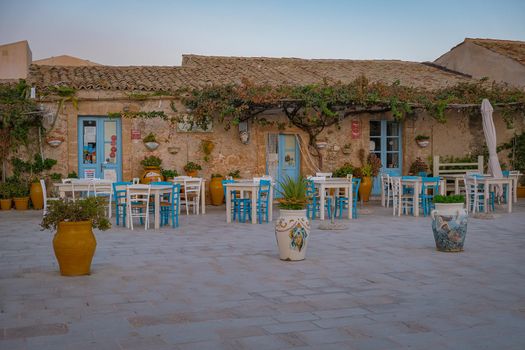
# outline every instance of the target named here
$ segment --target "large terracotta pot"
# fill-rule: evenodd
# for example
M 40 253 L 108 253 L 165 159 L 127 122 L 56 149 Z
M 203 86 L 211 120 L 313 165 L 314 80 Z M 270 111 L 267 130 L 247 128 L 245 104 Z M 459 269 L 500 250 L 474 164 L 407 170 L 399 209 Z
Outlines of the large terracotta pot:
M 211 204 L 215 206 L 218 206 L 222 204 L 224 199 L 224 192 L 222 182 L 223 178 L 221 177 L 212 177 L 209 185 L 211 198 Z
M 364 202 L 368 202 L 372 187 L 372 178 L 367 176 L 368 177 L 362 177 L 361 180 L 358 192 L 359 194 L 359 198 Z
M 12 206 L 12 200 L 11 198 L 9 199 L 1 199 L 0 202 L 0 209 L 3 210 L 10 210 Z
M 275 232 L 277 243 L 279 250 L 279 255 L 281 260 L 293 261 L 304 260 L 310 234 L 310 224 L 306 214 L 306 209 L 302 210 L 284 210 L 280 209 L 280 216 L 275 225 Z
M 517 189 L 517 197 L 520 198 L 525 198 L 525 186 L 518 186 Z
M 22 197 L 20 198 L 13 198 L 14 203 L 15 205 L 15 209 L 18 210 L 27 210 L 29 207 L 29 197 Z
M 198 176 L 198 172 L 197 170 L 194 170 L 190 171 L 186 171 L 186 174 L 187 176 L 196 177 Z
M 454 204 L 456 205 L 449 204 L 441 207 L 442 209 L 436 204 L 437 209 L 431 211 L 432 222 L 432 228 L 437 250 L 445 252 L 462 252 L 467 230 L 467 223 L 468 215 L 462 204 Z
M 92 260 L 96 247 L 96 240 L 92 230 L 92 223 L 89 221 L 83 221 L 79 222 L 60 222 L 56 233 L 53 240 L 53 246 L 56 258 L 59 264 L 61 276 L 73 276 L 86 275 L 90 274 L 90 269 Z
M 41 185 L 39 182 L 36 182 L 31 184 L 30 192 L 30 196 L 33 207 L 35 210 L 39 210 L 43 209 L 43 193 Z
M 144 166 L 144 171 L 141 177 L 140 182 L 144 184 L 149 184 L 150 182 L 163 181 L 163 176 L 161 175 L 161 171 L 160 167 L 149 166 L 145 167 Z

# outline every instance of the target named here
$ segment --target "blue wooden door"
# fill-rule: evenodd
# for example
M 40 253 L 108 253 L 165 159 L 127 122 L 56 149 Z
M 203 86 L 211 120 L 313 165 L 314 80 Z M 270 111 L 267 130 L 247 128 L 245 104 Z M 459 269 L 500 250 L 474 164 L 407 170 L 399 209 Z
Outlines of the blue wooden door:
M 279 195 L 281 188 L 279 183 L 283 181 L 288 177 L 296 179 L 300 176 L 300 155 L 296 137 L 295 135 L 280 134 L 278 142 L 278 172 L 276 197 L 282 197 Z
M 401 135 L 401 123 L 394 121 L 381 120 L 379 121 L 370 121 L 370 152 L 376 154 L 381 160 L 382 165 L 381 172 L 396 176 L 400 176 L 402 171 L 402 158 Z M 381 185 L 380 176 L 376 176 L 373 180 L 372 195 L 381 195 Z
M 121 182 L 122 176 L 122 153 L 121 130 L 121 120 L 118 118 L 96 117 L 78 117 L 78 140 L 79 178 L 103 178 Z

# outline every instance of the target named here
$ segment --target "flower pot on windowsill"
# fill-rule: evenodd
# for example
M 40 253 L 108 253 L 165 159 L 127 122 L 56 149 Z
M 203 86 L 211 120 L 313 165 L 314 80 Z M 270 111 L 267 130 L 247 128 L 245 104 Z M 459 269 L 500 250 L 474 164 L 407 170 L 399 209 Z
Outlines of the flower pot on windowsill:
M 146 142 L 144 143 L 146 147 L 147 148 L 151 151 L 155 150 L 159 147 L 159 143 L 155 142 Z
M 426 148 L 430 143 L 430 141 L 428 140 L 418 140 L 416 141 L 418 145 L 422 148 Z

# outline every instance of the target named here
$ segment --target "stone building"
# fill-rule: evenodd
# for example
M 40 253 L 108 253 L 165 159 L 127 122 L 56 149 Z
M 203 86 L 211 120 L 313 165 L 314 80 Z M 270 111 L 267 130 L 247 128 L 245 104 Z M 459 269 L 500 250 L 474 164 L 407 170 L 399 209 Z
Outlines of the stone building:
M 463 42 L 454 47 L 448 52 L 436 59 L 434 63 L 448 69 L 467 74 L 477 79 L 486 77 L 494 81 L 507 83 L 514 86 L 525 88 L 525 42 L 521 41 L 500 40 L 490 39 L 476 39 L 466 38 Z
M 46 87 L 61 85 L 77 89 L 78 109 L 66 102 L 52 128 L 48 128 L 49 136 L 61 138 L 65 141 L 57 147 L 45 146 L 45 156 L 60 160 L 55 170 L 66 174 L 71 171 L 77 171 L 81 177 L 91 173 L 98 177 L 112 173 L 119 179 L 129 180 L 142 174 L 140 162 L 147 155 L 158 155 L 163 161 L 162 167 L 183 173 L 182 167 L 189 161 L 198 162 L 203 168 L 199 175 L 209 178 L 212 173 L 226 173 L 238 169 L 245 178 L 269 173 L 277 179 L 284 175 L 313 174 L 316 170 L 317 163 L 309 154 L 306 146 L 307 136 L 302 130 L 288 125 L 283 131 L 276 127 L 251 123 L 225 130 L 221 124 L 215 122 L 208 131 L 188 131 L 182 124 L 172 124 L 159 118 L 108 118 L 108 114 L 124 111 L 162 111 L 169 116 L 175 113 L 183 113 L 187 110 L 178 99 L 155 92 L 225 84 L 240 84 L 244 79 L 259 84 L 280 85 L 284 84 L 301 85 L 328 82 L 351 82 L 363 74 L 371 81 L 381 81 L 390 84 L 398 80 L 402 85 L 435 89 L 473 80 L 468 76 L 438 68 L 429 64 L 391 60 L 310 60 L 290 58 L 248 58 L 184 55 L 182 65 L 174 67 L 57 66 L 31 65 L 28 80 L 35 89 L 38 101 L 48 113 L 48 124 L 52 122 L 58 103 L 56 99 L 40 96 Z M 365 113 L 343 120 L 339 129 L 334 126 L 323 131 L 319 138 L 323 160 L 322 170 L 330 171 L 347 162 L 359 167 L 358 149 L 372 150 L 381 156 L 383 167 L 391 173 L 406 174 L 411 163 L 417 156 L 427 160 L 434 155 L 463 156 L 480 150 L 484 143 L 481 116 L 471 116 L 452 110 L 447 110 L 448 123 L 439 123 L 425 112 L 418 112 L 416 117 L 400 122 L 395 121 L 390 112 L 369 114 Z M 516 131 L 507 128 L 500 114 L 494 113 L 498 143 L 508 141 Z M 149 151 L 141 140 L 151 132 L 161 144 L 157 150 Z M 260 116 L 286 122 L 286 116 L 278 109 L 265 112 Z M 206 162 L 201 147 L 202 140 L 211 141 L 215 147 Z M 430 147 L 419 148 L 414 139 L 419 134 L 430 136 Z M 243 144 L 239 136 L 240 131 L 247 131 L 250 139 Z M 523 130 L 523 121 L 516 121 L 515 128 Z M 174 112 L 170 105 L 172 101 L 178 112 Z

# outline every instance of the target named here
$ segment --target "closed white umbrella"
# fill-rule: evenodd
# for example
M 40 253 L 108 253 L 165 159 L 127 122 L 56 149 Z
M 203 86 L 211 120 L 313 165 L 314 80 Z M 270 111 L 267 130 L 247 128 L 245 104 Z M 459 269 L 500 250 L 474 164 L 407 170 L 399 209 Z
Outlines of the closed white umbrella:
M 489 99 L 483 99 L 481 106 L 481 111 L 483 122 L 483 128 L 489 155 L 488 167 L 490 172 L 492 176 L 497 177 L 503 177 L 503 176 L 496 149 L 497 145 L 496 138 L 496 132 L 493 120 L 493 108 L 488 100 Z M 497 186 L 498 197 L 502 194 L 502 190 L 501 186 Z

